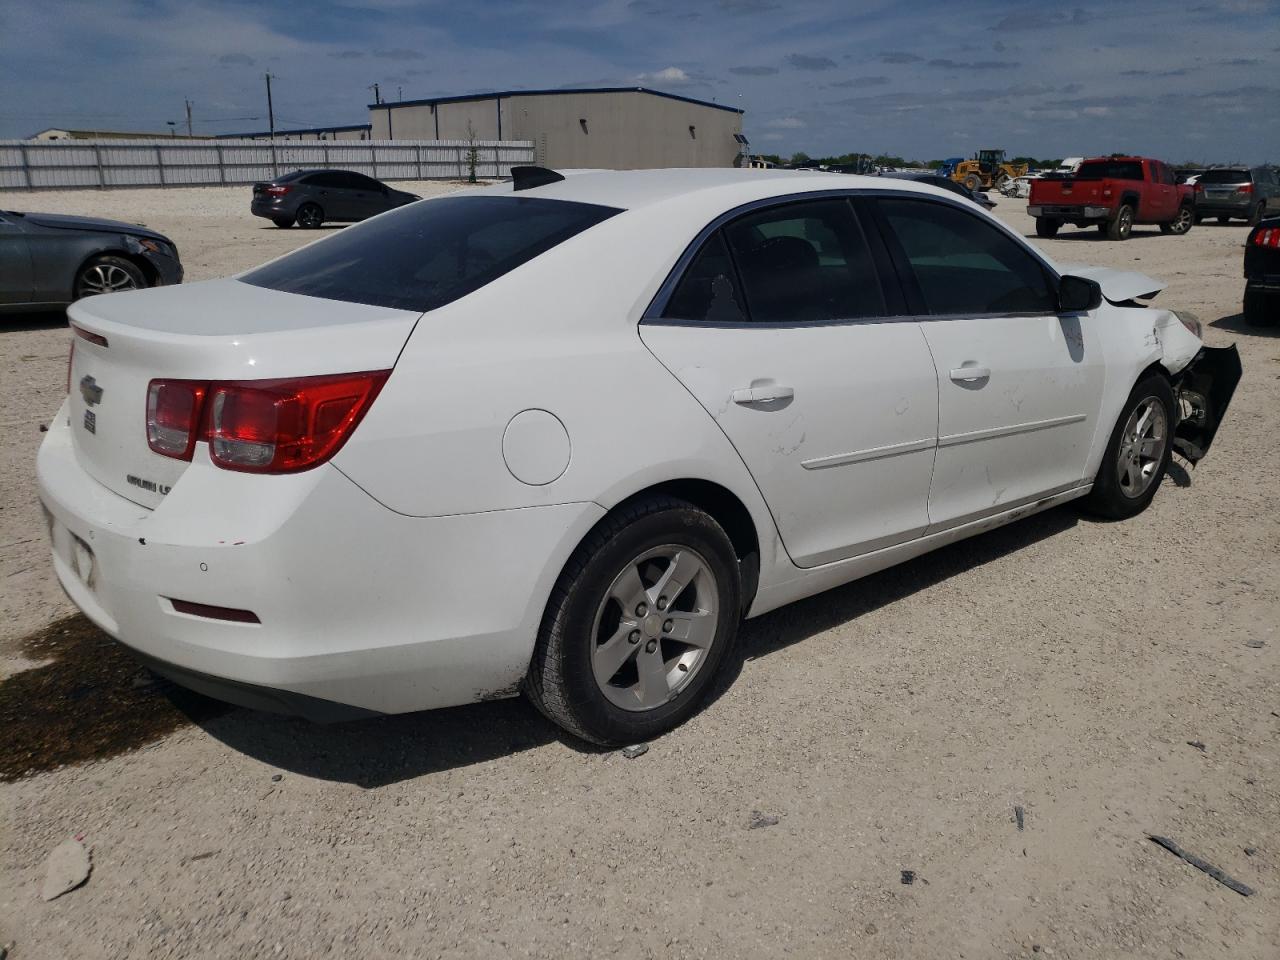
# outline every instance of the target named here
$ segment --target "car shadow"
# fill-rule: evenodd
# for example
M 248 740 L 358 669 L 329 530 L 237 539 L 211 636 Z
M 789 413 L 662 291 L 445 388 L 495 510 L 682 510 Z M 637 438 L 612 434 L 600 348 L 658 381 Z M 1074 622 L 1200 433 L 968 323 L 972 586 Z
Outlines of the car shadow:
M 1158 227 L 1154 227 L 1148 230 L 1135 227 L 1126 241 L 1112 241 L 1093 227 L 1085 228 L 1064 228 L 1055 236 L 1047 239 L 1070 242 L 1129 242 L 1149 240 L 1167 236 L 1159 231 Z M 1033 231 L 1023 235 L 1029 240 L 1038 241 L 1046 239 L 1040 237 Z
M 505 757 L 557 741 L 582 754 L 610 752 L 576 739 L 545 719 L 523 698 L 326 725 L 231 706 L 191 692 L 144 672 L 126 650 L 79 614 L 45 628 L 22 643 L 23 656 L 36 664 L 0 681 L 0 721 L 8 741 L 0 751 L 0 782 L 130 752 L 194 723 L 219 742 L 276 770 L 370 789 Z M 746 662 L 764 657 L 919 592 L 928 587 L 1070 529 L 1079 519 L 1070 506 L 1052 510 L 964 541 L 744 623 L 737 647 L 709 692 L 708 707 L 730 689 Z
M 0 313 L 0 332 L 25 332 L 50 329 L 67 328 L 68 321 L 64 307 L 42 311 Z
M 1241 312 L 1223 317 L 1208 324 L 1215 329 L 1257 337 L 1272 338 L 1280 337 L 1280 324 L 1273 323 L 1269 326 L 1254 325 L 1247 322 Z

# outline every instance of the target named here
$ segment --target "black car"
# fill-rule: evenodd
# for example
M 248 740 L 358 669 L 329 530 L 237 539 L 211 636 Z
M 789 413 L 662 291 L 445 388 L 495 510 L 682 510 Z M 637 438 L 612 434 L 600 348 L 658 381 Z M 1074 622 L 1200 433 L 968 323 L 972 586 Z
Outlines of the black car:
M 986 193 L 970 190 L 963 184 L 942 176 L 933 174 L 902 172 L 886 172 L 879 175 L 883 177 L 905 179 L 941 188 L 977 203 L 989 210 L 996 206 L 996 202 L 990 199 Z
M 347 222 L 360 221 L 422 198 L 416 195 L 394 189 L 376 180 L 356 172 L 340 170 L 298 170 L 278 177 L 271 181 L 254 183 L 251 211 L 254 215 L 272 220 L 278 227 L 287 228 L 296 223 L 305 228 L 317 228 L 328 221 Z
M 4 211 L 0 211 L 0 313 L 63 307 L 77 299 L 91 295 L 180 283 L 184 274 L 175 245 L 169 238 L 144 226 L 96 218 Z
M 1280 321 L 1280 216 L 1263 220 L 1253 227 L 1245 246 L 1244 275 L 1247 280 L 1243 306 L 1245 319 L 1249 324 L 1268 325 Z

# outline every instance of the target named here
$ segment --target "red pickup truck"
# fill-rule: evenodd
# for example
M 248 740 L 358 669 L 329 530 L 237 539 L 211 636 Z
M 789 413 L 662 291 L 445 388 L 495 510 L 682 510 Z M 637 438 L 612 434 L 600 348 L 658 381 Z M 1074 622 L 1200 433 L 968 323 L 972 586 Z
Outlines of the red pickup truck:
M 1128 237 L 1134 224 L 1158 224 L 1162 233 L 1185 234 L 1194 223 L 1194 196 L 1192 187 L 1176 182 L 1173 169 L 1159 160 L 1134 157 L 1109 157 L 1085 160 L 1072 175 L 1061 177 L 1050 176 L 1031 181 L 1027 212 L 1035 218 L 1037 235 L 1046 238 L 1055 236 L 1065 222 L 1081 227 L 1093 224 L 1111 240 L 1123 240 Z

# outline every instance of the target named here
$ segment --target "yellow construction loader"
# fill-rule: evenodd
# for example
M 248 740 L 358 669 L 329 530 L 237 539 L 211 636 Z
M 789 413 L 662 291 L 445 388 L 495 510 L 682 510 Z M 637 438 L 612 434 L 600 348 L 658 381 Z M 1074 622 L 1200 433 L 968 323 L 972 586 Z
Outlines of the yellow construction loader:
M 1027 175 L 1028 164 L 1012 164 L 1005 161 L 1005 150 L 985 149 L 979 151 L 975 158 L 957 163 L 951 175 L 951 179 L 962 184 L 973 192 L 980 189 L 1000 188 L 1006 181 Z

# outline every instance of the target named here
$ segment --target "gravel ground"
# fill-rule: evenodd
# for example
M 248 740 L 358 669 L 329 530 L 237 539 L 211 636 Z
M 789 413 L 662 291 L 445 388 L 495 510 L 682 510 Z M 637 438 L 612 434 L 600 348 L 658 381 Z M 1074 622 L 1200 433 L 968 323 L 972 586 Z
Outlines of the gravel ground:
M 1280 524 L 1275 505 L 1280 489 L 1280 347 L 1275 332 L 1246 328 L 1239 317 L 1242 226 L 1204 225 L 1179 239 L 1141 227 L 1127 243 L 1100 242 L 1091 230 L 1040 242 L 1057 258 L 1139 269 L 1170 282 L 1158 302 L 1198 313 L 1210 345 L 1240 344 L 1246 374 L 1211 455 L 1195 472 L 1174 469 L 1149 512 L 1125 524 L 1096 523 L 1059 508 L 753 621 L 709 708 L 633 761 L 567 741 L 520 700 L 330 727 L 252 713 L 135 682 L 136 670 L 62 599 L 50 573 L 32 478 L 39 429 L 63 395 L 67 336 L 62 318 L 0 317 L 0 721 L 7 730 L 0 761 L 0 942 L 17 941 L 10 958 L 423 956 L 662 957 L 1275 958 L 1280 940 Z M 310 238 L 249 217 L 245 190 L 5 194 L 3 206 L 142 219 L 176 239 L 192 280 L 232 273 Z M 94 849 L 88 885 L 48 904 L 37 895 L 48 851 L 79 832 Z M 1162 833 L 1258 891 L 1242 898 L 1144 838 Z M 1002 199 L 996 214 L 1032 234 L 1022 202 Z

